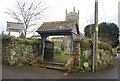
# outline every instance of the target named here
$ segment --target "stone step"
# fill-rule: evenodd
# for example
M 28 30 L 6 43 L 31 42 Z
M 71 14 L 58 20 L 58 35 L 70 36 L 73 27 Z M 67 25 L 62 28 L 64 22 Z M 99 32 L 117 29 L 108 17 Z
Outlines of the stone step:
M 37 64 L 30 64 L 31 66 L 44 68 L 57 70 L 66 71 L 68 71 L 64 68 L 65 64 L 65 63 L 56 62 L 52 62 L 48 61 L 50 62 L 46 61 L 41 61 Z
M 44 66 L 44 68 L 57 70 L 67 71 L 64 67 L 60 67 L 52 66 Z
M 41 62 L 41 64 L 45 64 L 54 65 L 65 66 L 65 63 L 61 63 L 53 62 Z
M 62 66 L 65 66 L 65 63 L 59 63 L 53 62 L 49 62 L 49 64 Z
M 51 69 L 64 71 L 68 71 L 62 66 L 50 65 L 42 64 L 36 65 L 38 64 L 34 64 L 31 66 L 44 68 Z

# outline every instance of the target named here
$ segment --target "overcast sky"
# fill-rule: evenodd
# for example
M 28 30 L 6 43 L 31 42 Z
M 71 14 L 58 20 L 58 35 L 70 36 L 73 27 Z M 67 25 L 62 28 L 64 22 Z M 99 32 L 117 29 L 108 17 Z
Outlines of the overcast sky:
M 67 8 L 68 12 L 69 12 L 73 11 L 73 7 L 77 8 L 76 9 L 76 12 L 80 11 L 79 18 L 79 23 L 80 27 L 79 28 L 82 33 L 83 31 L 85 26 L 90 23 L 94 23 L 95 22 L 90 22 L 88 21 L 92 19 L 93 18 L 94 20 L 94 10 L 95 0 L 42 0 L 46 5 L 47 6 L 49 7 L 46 14 L 45 13 L 45 18 L 37 22 L 41 24 L 44 22 L 51 21 L 60 21 L 65 20 L 65 11 Z M 111 22 L 117 24 L 118 22 L 118 3 L 120 0 L 98 0 L 99 2 L 99 23 L 102 22 Z M 1 0 L 0 5 L 0 34 L 2 30 L 3 31 L 6 31 L 6 22 L 9 21 L 13 21 L 5 14 L 4 13 L 6 10 L 6 8 L 14 9 L 14 7 L 16 0 Z

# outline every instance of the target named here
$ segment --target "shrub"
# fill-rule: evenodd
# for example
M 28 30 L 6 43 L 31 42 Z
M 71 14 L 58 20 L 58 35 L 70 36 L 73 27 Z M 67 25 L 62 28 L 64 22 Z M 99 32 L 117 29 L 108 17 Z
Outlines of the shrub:
M 108 51 L 112 49 L 112 46 L 110 44 L 102 42 L 99 41 L 98 44 L 98 48 L 101 49 L 108 50 Z
M 9 42 L 10 42 L 13 37 L 9 35 L 2 35 L 2 43 L 5 44 Z
M 74 66 L 74 68 L 78 70 L 82 70 L 83 68 L 80 66 Z
M 80 41 L 80 45 L 82 49 L 91 49 L 91 43 L 87 40 L 83 39 Z
M 81 47 L 81 51 L 86 51 L 84 50 L 92 49 L 93 45 L 93 40 L 89 38 L 84 38 L 86 39 L 82 39 L 80 42 Z M 110 51 L 112 48 L 112 46 L 108 43 L 102 41 L 98 41 L 98 49 L 102 49 Z
M 54 46 L 54 54 L 57 54 L 58 55 L 62 53 L 61 48 L 60 48 L 56 46 Z

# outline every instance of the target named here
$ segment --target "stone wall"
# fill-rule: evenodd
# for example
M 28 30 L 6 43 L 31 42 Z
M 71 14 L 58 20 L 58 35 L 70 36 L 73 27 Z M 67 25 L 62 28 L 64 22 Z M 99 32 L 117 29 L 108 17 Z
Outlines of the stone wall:
M 97 65 L 96 70 L 99 70 L 111 68 L 114 66 L 114 60 L 115 62 L 114 58 L 114 54 L 113 56 L 112 52 L 106 50 L 100 49 L 98 51 L 97 61 Z M 84 57 L 89 59 L 89 63 L 91 67 L 92 65 L 92 54 L 91 50 L 85 50 L 84 52 L 83 50 L 83 55 Z
M 99 67 L 95 68 L 98 70 L 112 68 L 114 65 L 114 60 L 115 62 L 114 57 L 112 54 L 112 52 L 105 50 L 101 49 L 100 48 L 98 52 L 99 52 L 97 59 L 98 60 L 97 65 Z
M 38 41 L 38 40 L 33 41 L 32 39 L 32 41 L 28 39 L 18 39 L 20 40 L 12 38 L 11 39 L 10 41 L 4 40 L 2 46 L 3 44 L 2 49 L 2 60 L 3 64 L 14 65 L 18 65 L 19 66 L 20 65 L 27 64 L 33 60 L 39 55 L 40 51 L 40 47 Z
M 114 57 L 116 53 L 117 52 L 113 49 L 112 49 L 111 45 L 108 44 L 103 42 L 99 41 L 98 46 L 98 52 L 97 59 L 97 63 L 95 67 L 95 69 L 96 71 L 104 69 L 108 69 L 113 67 L 115 63 L 114 64 L 115 60 Z M 79 49 L 80 47 L 80 54 L 79 51 L 76 50 L 74 54 L 79 53 L 80 55 L 80 67 L 84 69 L 85 68 L 84 65 L 85 62 L 88 62 L 89 66 L 87 67 L 90 67 L 92 69 L 93 58 L 92 51 L 92 44 L 93 46 L 92 41 L 91 39 L 83 39 L 79 41 L 77 45 L 78 46 L 74 46 L 78 48 L 79 43 L 80 44 Z M 75 40 L 78 41 L 78 40 L 79 39 Z
M 80 53 L 81 55 L 80 51 L 81 53 L 80 46 L 80 41 L 74 41 L 74 48 L 73 52 L 75 61 L 74 62 L 75 67 L 76 66 L 80 66 Z

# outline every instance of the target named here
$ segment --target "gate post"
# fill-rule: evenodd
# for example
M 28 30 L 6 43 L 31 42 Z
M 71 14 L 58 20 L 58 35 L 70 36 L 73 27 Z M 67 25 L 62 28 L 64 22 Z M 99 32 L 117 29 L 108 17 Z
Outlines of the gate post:
M 44 60 L 45 48 L 46 44 L 45 43 L 47 36 L 43 35 L 41 35 L 41 44 L 42 48 L 41 46 L 42 50 L 41 48 L 42 54 L 42 60 Z
M 80 39 L 76 39 L 78 40 L 74 40 L 74 54 L 75 62 L 74 60 L 75 65 L 74 63 L 75 66 L 80 66 L 80 52 L 81 54 L 80 49 Z
M 70 50 L 70 54 L 73 55 L 73 54 L 74 50 L 73 52 L 74 48 L 74 43 L 73 34 L 71 34 L 71 45 Z

